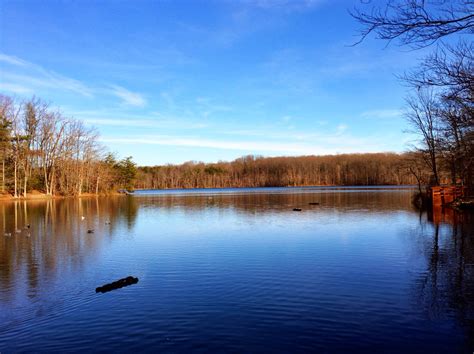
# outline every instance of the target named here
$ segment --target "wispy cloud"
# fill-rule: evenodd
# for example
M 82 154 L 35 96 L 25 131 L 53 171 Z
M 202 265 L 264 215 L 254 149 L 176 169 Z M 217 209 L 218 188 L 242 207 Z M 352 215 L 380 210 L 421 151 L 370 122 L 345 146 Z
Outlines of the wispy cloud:
M 70 115 L 94 126 L 134 128 L 141 128 L 139 127 L 166 129 L 174 130 L 200 129 L 209 127 L 209 124 L 202 122 L 197 119 L 192 120 L 186 117 L 165 115 L 158 112 L 152 112 L 140 114 L 135 114 L 132 112 L 124 112 L 120 110 L 108 109 L 84 110 L 76 110 L 66 107 L 65 112 Z
M 122 99 L 123 103 L 129 105 L 137 107 L 143 107 L 146 105 L 146 101 L 144 97 L 140 94 L 135 92 L 132 92 L 128 90 L 123 87 L 116 85 L 111 85 L 111 93 L 116 96 Z
M 197 109 L 197 113 L 201 116 L 205 118 L 207 118 L 212 115 L 219 112 L 227 112 L 232 110 L 231 106 L 219 104 L 215 103 L 213 99 L 206 97 L 198 97 L 197 99 L 196 97 Z
M 345 132 L 346 130 L 347 132 L 348 126 L 345 124 L 339 124 L 336 128 L 336 130 L 337 134 L 341 134 Z
M 394 151 L 393 146 L 374 136 L 357 137 L 350 134 L 348 125 L 340 124 L 333 132 L 309 133 L 297 132 L 289 134 L 275 133 L 270 132 L 258 134 L 255 130 L 250 131 L 254 134 L 243 136 L 237 132 L 235 137 L 229 136 L 225 140 L 221 137 L 215 138 L 210 137 L 204 138 L 197 136 L 156 135 L 134 136 L 110 136 L 101 140 L 106 143 L 124 145 L 140 144 L 164 146 L 207 148 L 222 150 L 242 151 L 246 153 L 258 153 L 265 154 L 274 153 L 292 155 L 310 155 L 367 152 Z
M 4 54 L 0 54 L 0 61 L 7 64 L 17 67 L 21 67 L 21 74 L 17 74 L 18 70 L 8 71 L 4 68 L 2 70 L 2 80 L 11 87 L 13 85 L 18 86 L 29 87 L 31 92 L 34 88 L 43 88 L 63 90 L 73 92 L 88 97 L 93 97 L 92 89 L 78 80 L 62 75 L 50 70 L 48 70 L 40 66 L 16 57 Z
M 377 110 L 372 110 L 366 111 L 360 114 L 361 118 L 376 119 L 385 119 L 398 118 L 402 116 L 403 115 L 403 111 L 399 109 L 381 109 Z
M 182 130 L 191 129 L 200 129 L 205 128 L 208 126 L 202 123 L 186 122 L 175 120 L 166 120 L 144 119 L 131 118 L 125 117 L 113 119 L 107 118 L 85 117 L 80 118 L 86 123 L 97 126 L 109 126 L 131 128 L 147 128 L 174 129 L 178 128 Z
M 32 94 L 33 92 L 31 89 L 25 86 L 9 83 L 0 83 L 0 90 L 7 92 L 10 92 L 16 94 Z
M 327 151 L 312 149 L 311 147 L 300 144 L 289 144 L 276 142 L 272 143 L 259 141 L 228 141 L 208 139 L 203 139 L 191 137 L 180 137 L 156 136 L 145 138 L 140 137 L 128 138 L 119 137 L 113 138 L 102 138 L 101 140 L 106 143 L 131 144 L 139 144 L 158 145 L 184 147 L 212 148 L 214 149 L 233 150 L 255 152 L 272 152 L 290 154 L 307 154 L 324 153 Z
M 245 2 L 247 4 L 251 4 L 257 7 L 264 9 L 276 9 L 288 11 L 299 11 L 311 9 L 327 0 L 250 0 Z
M 5 91 L 20 94 L 29 94 L 44 89 L 75 93 L 85 97 L 92 98 L 106 94 L 118 97 L 124 104 L 136 107 L 143 107 L 147 104 L 145 98 L 140 94 L 117 85 L 112 85 L 96 86 L 87 84 L 81 81 L 58 73 L 38 65 L 16 57 L 0 53 L 0 62 L 6 64 L 2 69 L 2 82 L 0 88 Z
M 23 66 L 31 65 L 30 63 L 14 56 L 10 56 L 5 54 L 0 53 L 0 62 L 7 63 L 12 65 Z
M 82 120 L 86 123 L 94 125 L 103 126 L 108 126 L 123 127 L 130 128 L 145 127 L 149 128 L 158 126 L 160 123 L 153 120 L 139 119 L 134 119 L 120 118 L 116 119 L 98 118 L 83 118 Z

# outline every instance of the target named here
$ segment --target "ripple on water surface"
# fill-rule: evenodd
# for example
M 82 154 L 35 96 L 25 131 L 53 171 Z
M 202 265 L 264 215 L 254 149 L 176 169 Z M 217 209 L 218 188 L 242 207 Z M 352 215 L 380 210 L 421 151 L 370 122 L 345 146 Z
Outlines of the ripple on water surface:
M 472 218 L 464 215 L 456 224 L 435 224 L 411 208 L 409 189 L 324 189 L 320 188 L 286 189 L 276 189 L 141 193 L 134 197 L 115 197 L 92 199 L 6 203 L 1 209 L 0 223 L 5 233 L 31 223 L 30 238 L 20 234 L 0 238 L 0 352 L 39 351 L 77 352 L 87 350 L 129 352 L 134 350 L 268 352 L 341 351 L 470 351 L 472 343 L 473 273 L 469 266 L 474 258 Z M 94 288 L 130 275 L 138 277 L 139 283 L 103 294 L 96 294 Z M 294 207 L 303 209 L 298 213 L 292 211 Z

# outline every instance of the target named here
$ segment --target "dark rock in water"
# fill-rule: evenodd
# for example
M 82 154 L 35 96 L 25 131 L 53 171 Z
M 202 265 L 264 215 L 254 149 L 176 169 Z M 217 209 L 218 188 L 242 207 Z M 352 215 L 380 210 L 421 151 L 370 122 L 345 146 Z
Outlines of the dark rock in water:
M 300 208 L 293 208 L 293 211 L 302 211 L 302 209 Z
M 94 232 L 94 230 L 90 229 L 86 232 L 89 234 L 95 233 Z
M 131 276 L 127 276 L 129 277 L 124 278 L 108 284 L 106 284 L 101 287 L 96 288 L 96 293 L 104 293 L 124 287 L 138 283 L 139 279 L 135 277 Z
M 321 203 L 317 202 L 310 202 L 309 205 L 318 205 Z

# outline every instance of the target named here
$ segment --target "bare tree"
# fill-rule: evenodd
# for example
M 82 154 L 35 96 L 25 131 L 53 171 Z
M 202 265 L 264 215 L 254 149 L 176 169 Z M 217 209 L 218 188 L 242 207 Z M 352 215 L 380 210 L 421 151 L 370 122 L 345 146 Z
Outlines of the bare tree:
M 409 108 L 406 112 L 405 115 L 408 121 L 414 129 L 414 132 L 420 135 L 422 146 L 418 149 L 422 154 L 427 164 L 430 168 L 433 174 L 433 179 L 432 184 L 438 185 L 440 181 L 438 169 L 438 148 L 440 125 L 438 113 L 438 105 L 432 91 L 428 90 L 419 90 L 416 96 L 408 97 L 407 102 Z
M 456 33 L 465 34 L 474 34 L 474 2 L 470 0 L 388 0 L 384 6 L 374 6 L 371 1 L 365 1 L 372 7 L 367 11 L 357 7 L 350 14 L 364 26 L 360 32 L 361 38 L 358 43 L 364 40 L 369 34 L 373 33 L 380 39 L 388 41 L 398 40 L 403 45 L 409 45 L 416 48 L 428 46 L 445 37 Z
M 472 175 L 473 164 L 472 159 L 474 126 L 474 49 L 472 38 L 474 31 L 474 0 L 386 0 L 383 6 L 377 6 L 368 1 L 365 5 L 355 9 L 351 15 L 362 24 L 361 37 L 359 43 L 372 33 L 378 38 L 390 42 L 396 40 L 400 44 L 417 49 L 439 43 L 423 61 L 420 66 L 401 77 L 417 92 L 407 102 L 411 111 L 407 113 L 408 121 L 422 137 L 422 146 L 419 151 L 424 152 L 425 160 L 433 173 L 434 183 L 439 183 L 439 173 L 441 168 L 449 171 L 452 183 L 456 183 L 459 179 L 465 184 L 474 186 Z
M 40 124 L 39 139 L 39 150 L 41 154 L 41 163 L 43 172 L 44 184 L 46 194 L 50 195 L 54 195 L 55 179 L 55 173 L 58 160 L 61 156 L 64 141 L 63 137 L 68 121 L 63 118 L 59 112 L 48 112 L 44 117 Z
M 12 113 L 14 109 L 14 103 L 13 99 L 7 96 L 0 95 L 0 150 L 2 165 L 2 183 L 1 190 L 3 194 L 5 191 L 6 180 L 5 163 L 6 159 L 8 158 L 11 151 L 11 128 L 12 122 L 10 121 Z

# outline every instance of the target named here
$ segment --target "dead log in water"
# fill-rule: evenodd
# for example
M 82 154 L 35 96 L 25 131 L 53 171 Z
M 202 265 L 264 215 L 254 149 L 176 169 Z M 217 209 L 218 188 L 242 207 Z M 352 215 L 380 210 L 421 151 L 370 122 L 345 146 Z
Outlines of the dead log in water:
M 100 287 L 96 288 L 96 293 L 104 293 L 124 287 L 138 283 L 138 278 L 131 276 L 127 276 L 129 277 L 124 278 L 108 284 L 106 284 Z

